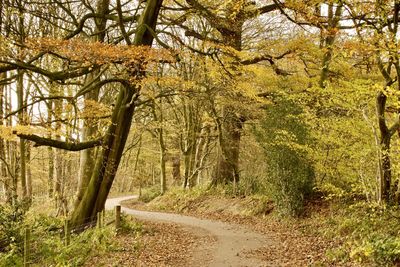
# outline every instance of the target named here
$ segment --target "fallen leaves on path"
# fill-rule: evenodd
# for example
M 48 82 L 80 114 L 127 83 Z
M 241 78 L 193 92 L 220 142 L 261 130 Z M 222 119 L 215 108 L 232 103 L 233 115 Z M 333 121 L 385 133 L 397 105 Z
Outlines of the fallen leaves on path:
M 100 255 L 93 258 L 88 261 L 84 266 L 127 266 L 150 267 L 180 267 L 195 266 L 196 254 L 197 249 L 205 244 L 212 244 L 214 241 L 212 237 L 205 235 L 199 236 L 181 226 L 174 224 L 143 221 L 143 231 L 139 235 L 134 232 L 126 232 L 121 234 L 116 237 L 116 246 L 111 251 L 104 255 Z
M 190 207 L 181 211 L 185 215 L 243 225 L 254 231 L 261 233 L 274 240 L 273 244 L 269 244 L 261 248 L 254 250 L 244 252 L 249 257 L 254 257 L 273 264 L 275 266 L 332 266 L 326 256 L 326 251 L 339 247 L 338 240 L 329 240 L 309 231 L 314 227 L 318 227 L 318 225 L 309 225 L 309 221 L 300 219 L 291 221 L 289 220 L 280 220 L 273 216 L 245 216 L 232 213 L 232 211 L 225 208 L 226 202 L 233 201 L 218 198 L 208 197 L 208 200 L 201 199 L 190 203 Z M 126 206 L 136 209 L 149 210 L 149 207 L 137 201 L 126 203 Z M 345 263 L 335 262 L 334 266 L 358 266 L 354 263 Z M 214 203 L 212 207 L 208 206 L 210 202 Z

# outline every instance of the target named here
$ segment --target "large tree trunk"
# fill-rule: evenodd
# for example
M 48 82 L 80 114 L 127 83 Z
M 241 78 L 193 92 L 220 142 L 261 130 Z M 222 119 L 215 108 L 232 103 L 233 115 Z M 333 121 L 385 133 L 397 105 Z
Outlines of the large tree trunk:
M 129 131 L 135 106 L 132 104 L 137 96 L 137 91 L 133 88 L 127 86 L 120 91 L 119 95 L 112 118 L 112 121 L 107 134 L 106 141 L 99 153 L 90 181 L 83 197 L 79 204 L 72 214 L 72 225 L 77 226 L 92 220 L 95 220 L 97 212 L 100 212 L 104 207 L 105 201 L 107 197 L 113 181 L 119 164 Z
M 231 105 L 225 105 L 222 110 L 222 120 L 220 120 L 218 128 L 219 142 L 219 147 L 216 164 L 213 171 L 212 177 L 211 186 L 215 186 L 219 184 L 238 183 L 239 181 L 239 167 L 240 141 L 244 119 L 238 114 L 242 113 L 235 107 Z M 238 18 L 237 20 L 230 22 L 232 23 L 231 31 L 222 31 L 221 33 L 225 43 L 237 51 L 242 51 L 242 34 L 244 21 Z M 236 72 L 235 68 L 236 64 L 233 64 L 233 68 Z M 237 95 L 232 97 L 239 97 Z
M 97 213 L 104 209 L 105 202 L 114 179 L 122 154 L 130 128 L 135 108 L 135 102 L 139 95 L 140 87 L 138 84 L 134 86 L 126 82 L 121 89 L 114 109 L 108 132 L 103 145 L 97 156 L 96 164 L 92 172 L 92 177 L 81 201 L 72 214 L 71 223 L 73 227 L 79 227 L 81 224 L 95 220 Z M 160 8 L 162 4 L 162 0 L 147 0 L 145 8 L 139 20 L 134 42 L 134 45 L 146 45 L 151 46 L 154 37 L 152 33 L 155 29 L 156 24 Z M 132 74 L 139 78 L 143 73 L 136 73 Z M 142 65 L 137 67 L 142 70 Z
M 212 185 L 234 183 L 239 183 L 239 164 L 240 142 L 242 129 L 243 125 L 243 121 L 234 112 L 234 108 L 226 106 L 223 112 L 223 122 L 219 130 L 219 150 L 218 157 L 216 165 L 214 169 L 212 180 Z

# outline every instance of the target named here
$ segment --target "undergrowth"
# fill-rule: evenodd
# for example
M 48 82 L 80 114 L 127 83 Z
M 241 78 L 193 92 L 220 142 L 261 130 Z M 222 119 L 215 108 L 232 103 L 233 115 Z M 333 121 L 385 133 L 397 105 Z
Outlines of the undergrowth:
M 33 214 L 24 212 L 20 212 L 18 208 L 4 205 L 0 207 L 0 240 L 2 240 L 0 254 L 0 267 L 19 266 L 23 266 L 24 236 L 25 230 L 28 226 L 31 230 L 30 244 L 30 255 L 28 261 L 31 266 L 82 266 L 89 259 L 95 256 L 101 255 L 114 250 L 118 250 L 117 243 L 115 239 L 117 233 L 112 225 L 100 228 L 89 228 L 80 234 L 72 233 L 69 246 L 65 244 L 63 229 L 64 220 L 43 214 Z M 117 234 L 133 234 L 140 235 L 141 231 L 141 225 L 126 216 L 121 216 L 121 227 Z
M 326 251 L 327 260 L 333 265 L 337 265 L 351 262 L 355 265 L 368 266 L 397 266 L 400 262 L 400 211 L 397 209 L 382 207 L 375 203 L 368 203 L 364 201 L 356 200 L 348 201 L 337 200 L 330 200 L 329 211 L 315 211 L 310 218 L 303 219 L 300 223 L 305 224 L 307 229 L 314 234 L 323 236 L 326 240 L 331 240 L 338 245 Z

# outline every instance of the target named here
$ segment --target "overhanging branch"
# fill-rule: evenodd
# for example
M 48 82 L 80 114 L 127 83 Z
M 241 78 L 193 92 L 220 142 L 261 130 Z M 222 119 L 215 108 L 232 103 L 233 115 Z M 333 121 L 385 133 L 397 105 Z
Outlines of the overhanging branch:
M 15 134 L 22 139 L 28 140 L 34 142 L 34 147 L 45 146 L 47 146 L 61 149 L 71 151 L 79 151 L 94 147 L 101 146 L 103 142 L 103 138 L 98 139 L 85 142 L 69 142 L 57 140 L 49 138 L 47 138 L 32 134 L 23 134 L 16 132 L 18 131 L 13 131 L 13 134 Z

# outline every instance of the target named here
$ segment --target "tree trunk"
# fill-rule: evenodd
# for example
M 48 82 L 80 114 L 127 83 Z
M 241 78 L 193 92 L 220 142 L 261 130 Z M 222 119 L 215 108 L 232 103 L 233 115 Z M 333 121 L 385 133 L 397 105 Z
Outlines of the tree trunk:
M 83 223 L 95 220 L 97 213 L 103 209 L 106 200 L 117 170 L 122 154 L 130 128 L 135 107 L 135 101 L 137 100 L 140 89 L 139 84 L 133 86 L 128 83 L 124 83 L 122 89 L 120 90 L 106 138 L 103 146 L 97 157 L 96 164 L 93 170 L 91 179 L 82 200 L 72 214 L 71 223 L 72 227 L 77 227 Z M 145 8 L 139 20 L 134 42 L 134 45 L 144 45 L 151 46 L 154 38 L 152 33 L 149 29 L 155 30 L 158 15 L 162 4 L 162 0 L 147 0 Z M 133 77 L 139 77 L 144 74 L 135 72 Z M 142 69 L 140 65 L 137 69 Z
M 49 198 L 53 198 L 54 187 L 53 182 L 54 184 L 54 152 L 52 147 L 48 147 L 47 149 L 48 153 L 48 169 L 49 167 L 48 174 L 47 184 L 48 188 L 48 194 Z
M 19 140 L 20 168 L 20 172 L 19 170 L 22 193 L 22 197 L 25 201 L 27 199 L 26 178 L 26 142 L 23 138 Z M 22 71 L 18 70 L 17 73 L 17 86 L 16 84 L 17 89 L 18 109 L 19 109 L 18 116 L 19 125 L 23 125 L 25 124 L 24 120 L 25 114 L 24 110 L 22 108 L 24 105 L 24 92 L 23 75 L 24 75 Z
M 180 171 L 181 165 L 181 160 L 179 154 L 178 154 L 172 157 L 172 176 L 173 184 L 176 185 L 180 184 L 181 182 L 181 169 Z
M 166 154 L 167 156 L 166 148 L 163 135 L 163 131 L 162 128 L 159 132 L 159 136 L 160 154 L 160 193 L 163 194 L 165 193 L 167 189 L 166 180 Z
M 48 170 L 47 185 L 48 197 L 53 199 L 54 193 L 54 150 L 51 146 L 47 148 L 48 156 Z M 53 116 L 52 112 L 53 108 L 53 102 L 54 101 L 50 100 L 47 104 L 47 126 L 51 128 L 51 125 Z M 53 93 L 51 89 L 49 95 L 51 98 L 53 95 Z M 51 138 L 51 134 L 49 134 L 48 138 Z
M 387 98 L 386 94 L 383 92 L 379 92 L 376 99 L 377 107 L 377 112 L 378 122 L 380 134 L 380 162 L 381 174 L 378 181 L 377 180 L 379 190 L 378 195 L 378 201 L 388 204 L 390 203 L 391 198 L 390 194 L 391 190 L 391 184 L 392 176 L 390 154 L 390 149 L 391 137 L 396 131 L 393 130 L 396 128 L 390 129 L 387 126 L 385 116 L 385 110 Z
M 74 207 L 77 207 L 82 199 L 91 177 L 93 168 L 95 167 L 95 155 L 98 148 L 90 148 L 80 152 L 80 165 L 78 183 L 77 193 L 74 205 Z M 82 141 L 89 141 L 91 137 L 95 134 L 97 130 L 96 126 L 89 123 L 85 119 L 81 137 L 82 135 Z M 85 96 L 85 100 L 98 100 L 99 90 L 93 90 Z M 92 81 L 91 76 L 93 75 L 89 75 L 88 81 Z
M 11 204 L 12 202 L 11 180 L 11 176 L 8 173 L 7 168 L 6 147 L 6 143 L 4 139 L 0 138 L 0 158 L 3 160 L 0 160 L 0 175 L 2 179 L 2 182 L 4 186 L 5 199 L 7 203 Z M 5 87 L 4 85 L 0 85 L 0 118 L 2 118 L 4 114 L 6 100 L 5 102 Z M 2 73 L 0 76 L 1 79 L 5 79 L 7 77 L 6 73 Z M 0 126 L 3 126 L 4 123 L 2 119 Z
M 243 123 L 241 119 L 234 112 L 234 108 L 226 106 L 223 112 L 223 122 L 219 130 L 219 150 L 217 162 L 213 172 L 212 185 L 224 184 L 233 183 L 237 184 L 239 181 L 239 160 L 240 144 L 241 134 Z
M 95 165 L 95 160 L 96 148 L 90 148 L 92 149 L 87 149 L 80 152 L 80 165 L 78 183 L 77 193 L 74 205 L 74 207 L 77 207 L 82 199 L 91 177 L 91 173 Z M 107 20 L 103 17 L 96 18 L 96 23 L 95 32 L 97 33 L 94 38 L 94 41 L 99 42 L 104 42 L 106 31 L 105 32 Z M 81 136 L 83 141 L 88 141 L 97 131 L 98 127 L 84 118 L 84 124 Z M 96 10 L 97 8 L 97 13 L 104 16 L 109 12 L 109 8 L 110 0 L 98 0 Z M 100 68 L 95 68 L 92 73 L 88 74 L 86 78 L 86 84 L 93 83 L 100 78 L 96 78 L 100 72 Z M 85 101 L 90 100 L 97 101 L 99 97 L 99 87 L 87 93 L 84 97 Z
M 195 170 L 192 176 L 193 181 L 195 179 L 197 184 L 201 184 L 202 177 L 202 173 L 208 152 L 208 148 L 210 143 L 210 132 L 211 130 L 209 125 L 205 125 L 201 131 L 200 136 L 200 138 L 197 146 L 195 158 Z
M 62 206 L 63 193 L 62 189 L 64 181 L 63 172 L 63 161 L 64 159 L 63 154 L 63 150 L 55 149 L 55 154 L 54 163 L 55 171 L 54 192 L 54 196 L 55 206 L 58 215 L 63 215 L 61 210 Z M 54 100 L 54 117 L 56 121 L 55 126 L 55 132 L 56 132 L 55 136 L 56 140 L 61 140 L 61 136 L 60 134 L 62 130 L 62 126 L 61 122 L 62 116 L 63 104 L 62 100 Z
M 26 181 L 27 195 L 30 202 L 32 199 L 33 190 L 32 185 L 32 174 L 30 166 L 31 154 L 31 146 L 29 142 L 27 142 L 26 145 L 26 162 L 29 164 L 26 164 Z
M 163 194 L 165 193 L 167 189 L 166 180 L 166 166 L 167 150 L 164 138 L 163 117 L 163 108 L 162 101 L 161 99 L 159 104 L 160 108 L 160 113 L 158 116 L 155 107 L 155 102 L 153 102 L 152 107 L 152 111 L 154 119 L 154 120 L 158 122 L 160 126 L 155 129 L 156 135 L 158 138 L 158 142 L 160 150 L 160 193 Z
M 17 145 L 15 141 L 5 141 L 5 159 L 8 165 L 8 172 L 10 179 L 11 197 L 11 201 L 12 205 L 16 205 L 18 201 L 18 181 L 17 177 L 18 173 L 18 168 L 19 170 L 18 164 L 16 152 L 17 152 Z M 11 87 L 4 87 L 4 109 L 6 114 L 11 113 L 11 106 L 12 100 Z M 12 118 L 10 116 L 5 122 L 7 127 L 11 127 L 13 124 Z
M 240 143 L 242 129 L 244 120 L 240 116 L 240 111 L 235 107 L 231 105 L 225 105 L 222 110 L 222 121 L 218 121 L 219 149 L 217 155 L 216 165 L 215 165 L 212 176 L 211 186 L 215 186 L 219 184 L 224 184 L 233 183 L 236 185 L 239 181 L 239 165 Z M 233 22 L 231 29 L 232 31 L 223 31 L 221 32 L 224 42 L 229 46 L 238 51 L 242 51 L 242 34 L 244 21 L 242 19 L 238 19 Z M 236 65 L 232 63 L 234 71 Z
M 138 165 L 142 147 L 142 134 L 139 138 L 138 147 L 137 153 L 136 154 L 134 167 L 132 175 L 129 186 L 129 192 L 132 192 L 134 187 L 134 178 L 136 177 L 136 173 L 138 168 Z M 139 197 L 141 196 L 142 182 L 142 176 L 140 172 L 139 173 L 138 177 L 139 181 Z
M 100 212 L 103 208 L 117 170 L 122 154 L 129 130 L 135 106 L 132 104 L 137 96 L 137 91 L 130 87 L 124 87 L 125 90 L 121 90 L 112 117 L 112 121 L 107 134 L 106 141 L 98 155 L 94 169 L 90 181 L 83 197 L 72 215 L 72 225 L 77 226 L 88 221 L 95 220 L 97 212 Z
M 334 7 L 333 3 L 328 5 L 328 28 L 321 32 L 327 35 L 326 37 L 322 36 L 321 48 L 325 48 L 325 52 L 322 61 L 322 67 L 320 76 L 319 85 L 322 89 L 326 87 L 326 82 L 328 78 L 329 71 L 329 67 L 332 60 L 333 54 L 333 45 L 335 41 L 337 33 L 337 28 L 342 15 L 342 5 L 337 6 L 335 12 L 333 11 Z

